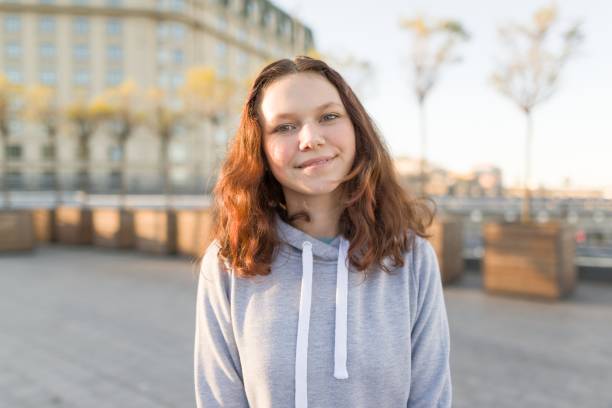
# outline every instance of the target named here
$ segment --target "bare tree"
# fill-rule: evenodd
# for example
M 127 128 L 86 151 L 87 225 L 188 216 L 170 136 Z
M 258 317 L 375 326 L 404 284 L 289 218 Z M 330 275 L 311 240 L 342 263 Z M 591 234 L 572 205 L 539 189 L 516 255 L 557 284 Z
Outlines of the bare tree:
M 460 58 L 455 52 L 457 45 L 461 42 L 469 40 L 469 36 L 460 22 L 453 20 L 437 20 L 427 21 L 423 16 L 410 19 L 404 19 L 400 21 L 400 27 L 407 30 L 411 34 L 412 44 L 412 54 L 411 58 L 413 69 L 414 80 L 413 85 L 419 108 L 421 143 L 421 153 L 419 183 L 420 195 L 425 196 L 427 179 L 425 170 L 427 157 L 427 131 L 425 109 L 425 103 L 427 98 L 439 79 L 441 70 L 446 65 L 459 62 Z
M 532 197 L 529 188 L 531 172 L 531 145 L 533 134 L 532 114 L 535 107 L 551 98 L 558 89 L 560 72 L 570 58 L 574 55 L 583 39 L 580 23 L 574 23 L 557 35 L 552 33 L 558 22 L 558 11 L 554 4 L 537 10 L 533 15 L 531 23 L 526 25 L 511 23 L 499 28 L 500 39 L 507 53 L 507 57 L 492 75 L 491 80 L 496 89 L 515 103 L 525 115 L 526 125 L 524 192 L 521 216 L 522 222 L 529 222 L 531 218 L 530 202 Z M 556 40 L 559 45 L 557 49 L 550 43 Z

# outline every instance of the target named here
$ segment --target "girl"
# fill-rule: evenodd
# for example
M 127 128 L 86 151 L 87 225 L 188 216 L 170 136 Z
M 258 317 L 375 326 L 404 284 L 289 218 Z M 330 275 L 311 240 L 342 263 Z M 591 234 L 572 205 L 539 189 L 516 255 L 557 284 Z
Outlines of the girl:
M 449 332 L 438 264 L 432 246 L 424 239 L 433 214 L 424 203 L 409 199 L 399 185 L 394 172 L 392 160 L 366 111 L 341 76 L 322 61 L 300 56 L 294 60 L 283 59 L 266 66 L 256 79 L 245 104 L 238 129 L 215 187 L 215 239 L 202 259 L 198 288 L 194 362 L 197 407 L 311 408 L 406 407 L 451 407 Z

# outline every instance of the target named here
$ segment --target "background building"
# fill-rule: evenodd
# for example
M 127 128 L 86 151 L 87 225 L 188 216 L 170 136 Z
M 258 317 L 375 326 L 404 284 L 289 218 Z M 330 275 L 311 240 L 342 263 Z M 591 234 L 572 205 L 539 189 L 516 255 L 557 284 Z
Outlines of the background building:
M 502 172 L 500 168 L 492 165 L 481 165 L 474 167 L 469 173 L 461 173 L 453 172 L 427 161 L 425 168 L 427 176 L 426 194 L 430 196 L 445 196 L 478 198 L 483 197 L 504 197 L 505 191 L 502 182 Z M 420 172 L 420 162 L 419 158 L 403 157 L 394 158 L 395 166 L 403 186 L 414 192 L 418 191 Z
M 312 31 L 267 0 L 3 0 L 0 4 L 0 69 L 10 82 L 25 86 L 41 84 L 54 88 L 59 108 L 81 101 L 87 101 L 109 88 L 131 79 L 142 91 L 156 86 L 178 105 L 178 90 L 184 85 L 186 69 L 197 66 L 212 66 L 219 78 L 228 78 L 245 86 L 243 92 L 235 92 L 233 108 L 244 98 L 247 82 L 267 61 L 306 53 L 314 47 Z M 231 107 L 215 127 L 204 122 L 199 129 L 181 131 L 170 145 L 171 175 L 177 191 L 202 191 L 202 185 L 211 185 L 216 166 L 223 155 L 226 141 L 237 121 L 237 112 Z M 50 153 L 41 127 L 34 122 L 15 119 L 10 124 L 12 134 L 5 159 L 9 160 L 12 187 L 34 190 L 44 188 L 45 178 L 51 170 Z M 128 180 L 132 192 L 160 191 L 159 179 L 156 167 L 159 162 L 159 140 L 146 128 L 139 128 L 129 140 L 126 152 L 129 162 Z M 91 146 L 91 166 L 94 191 L 112 191 L 120 157 L 117 144 L 102 127 L 93 138 Z M 75 185 L 77 168 L 74 130 L 66 123 L 61 123 L 58 153 L 61 163 L 62 188 L 69 189 Z

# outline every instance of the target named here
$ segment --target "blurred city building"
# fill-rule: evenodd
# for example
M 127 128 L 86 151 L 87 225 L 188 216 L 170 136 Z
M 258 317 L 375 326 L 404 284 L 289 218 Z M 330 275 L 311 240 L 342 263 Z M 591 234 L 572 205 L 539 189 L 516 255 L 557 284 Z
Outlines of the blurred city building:
M 492 165 L 479 165 L 467 173 L 453 172 L 429 162 L 424 166 L 427 177 L 426 194 L 432 196 L 473 197 L 502 197 L 504 193 L 502 178 L 502 172 L 500 168 Z M 411 191 L 418 191 L 420 158 L 398 157 L 394 160 L 402 185 Z
M 198 66 L 212 67 L 219 78 L 228 78 L 244 85 L 243 92 L 235 95 L 236 101 L 223 117 L 216 119 L 214 124 L 180 134 L 170 145 L 171 176 L 176 191 L 202 192 L 202 185 L 209 184 L 224 151 L 228 137 L 237 123 L 238 107 L 246 92 L 247 81 L 269 60 L 306 53 L 314 47 L 313 31 L 267 0 L 1 0 L 0 8 L 0 68 L 11 83 L 25 86 L 40 84 L 54 88 L 59 108 L 78 101 L 85 101 L 130 79 L 142 90 L 157 87 L 178 105 L 178 90 L 184 83 L 187 68 Z M 52 165 L 49 161 L 51 155 L 41 126 L 16 119 L 11 122 L 11 137 L 7 154 L 10 164 L 10 180 L 14 189 L 44 190 Z M 160 140 L 144 128 L 140 128 L 129 140 L 126 153 L 129 161 L 128 178 L 131 192 L 155 192 L 160 190 L 158 169 Z M 115 184 L 120 153 L 118 144 L 101 129 L 92 140 L 91 153 L 93 191 L 108 191 Z M 77 141 L 72 128 L 65 123 L 60 125 L 58 154 L 61 162 L 61 185 L 67 190 L 76 183 Z

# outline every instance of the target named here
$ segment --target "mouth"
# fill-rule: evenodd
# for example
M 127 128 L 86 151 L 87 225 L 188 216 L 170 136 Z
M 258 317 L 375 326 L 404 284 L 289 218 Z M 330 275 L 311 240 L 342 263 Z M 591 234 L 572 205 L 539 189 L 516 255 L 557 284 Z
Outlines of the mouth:
M 296 167 L 296 168 L 301 169 L 312 168 L 322 166 L 330 162 L 338 156 L 333 156 L 328 158 L 313 161 L 309 161 L 301 165 Z

